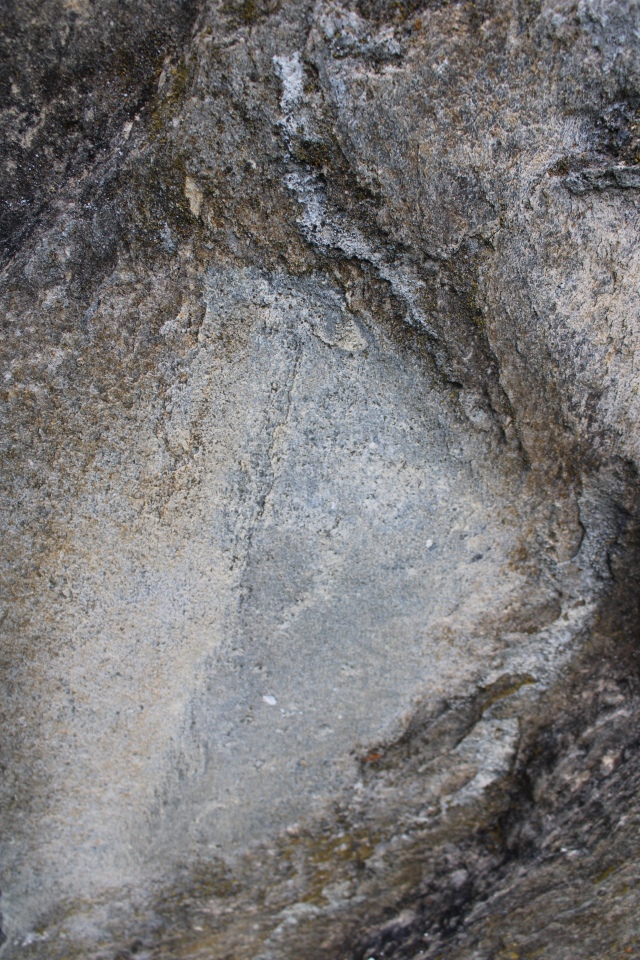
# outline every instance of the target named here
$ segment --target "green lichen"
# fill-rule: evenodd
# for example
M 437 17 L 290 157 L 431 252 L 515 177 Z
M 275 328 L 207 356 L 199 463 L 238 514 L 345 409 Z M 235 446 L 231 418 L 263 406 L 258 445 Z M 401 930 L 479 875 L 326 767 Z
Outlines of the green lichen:
M 251 26 L 261 20 L 266 18 L 278 10 L 280 6 L 279 0 L 227 0 L 223 7 L 224 14 L 230 18 L 233 22 L 239 26 Z
M 192 82 L 193 68 L 183 56 L 175 66 L 171 67 L 167 78 L 168 90 L 164 93 L 151 115 L 151 130 L 156 137 L 163 137 L 168 124 L 178 112 L 186 92 Z
M 131 173 L 131 193 L 134 198 L 134 214 L 129 225 L 128 240 L 132 244 L 173 252 L 179 243 L 189 239 L 193 234 L 196 223 L 185 194 L 186 160 L 183 154 L 173 153 L 168 148 L 160 150 L 149 158 L 148 163 L 138 165 Z

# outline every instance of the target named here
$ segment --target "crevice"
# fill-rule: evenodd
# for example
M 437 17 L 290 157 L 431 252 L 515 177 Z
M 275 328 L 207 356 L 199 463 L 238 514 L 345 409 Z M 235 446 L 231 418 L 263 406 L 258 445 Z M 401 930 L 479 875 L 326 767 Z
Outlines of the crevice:
M 296 347 L 290 375 L 287 385 L 283 413 L 279 420 L 269 428 L 269 437 L 267 449 L 263 459 L 265 480 L 265 486 L 257 499 L 254 514 L 245 537 L 242 566 L 239 581 L 239 610 L 241 611 L 246 603 L 251 592 L 247 579 L 251 560 L 250 556 L 255 536 L 264 518 L 267 506 L 277 479 L 276 465 L 274 459 L 278 432 L 287 426 L 291 413 L 293 398 L 293 394 L 303 351 L 302 341 L 298 340 Z

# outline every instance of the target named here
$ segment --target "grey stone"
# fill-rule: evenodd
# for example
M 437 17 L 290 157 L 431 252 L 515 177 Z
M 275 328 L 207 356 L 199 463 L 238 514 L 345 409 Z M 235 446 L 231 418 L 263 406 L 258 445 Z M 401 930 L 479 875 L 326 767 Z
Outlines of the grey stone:
M 639 236 L 640 89 L 637 4 L 345 2 L 47 2 L 3 10 L 3 101 L 2 424 L 2 902 L 5 958 L 232 958 L 236 960 L 547 957 L 616 958 L 637 951 L 640 691 L 638 682 Z
M 620 189 L 640 189 L 640 171 L 633 167 L 617 166 L 601 169 L 587 169 L 567 177 L 565 182 L 568 189 L 574 194 L 581 195 L 593 190 Z

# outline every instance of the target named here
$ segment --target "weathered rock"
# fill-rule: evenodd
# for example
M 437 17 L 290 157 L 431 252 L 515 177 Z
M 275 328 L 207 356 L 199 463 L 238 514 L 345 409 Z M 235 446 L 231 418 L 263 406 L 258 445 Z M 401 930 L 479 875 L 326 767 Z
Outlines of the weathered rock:
M 3 297 L 3 902 L 6 958 L 261 958 L 619 958 L 640 947 L 638 614 L 639 306 L 640 17 L 634 2 L 467 3 L 287 3 L 48 2 L 8 6 L 3 15 L 4 248 Z

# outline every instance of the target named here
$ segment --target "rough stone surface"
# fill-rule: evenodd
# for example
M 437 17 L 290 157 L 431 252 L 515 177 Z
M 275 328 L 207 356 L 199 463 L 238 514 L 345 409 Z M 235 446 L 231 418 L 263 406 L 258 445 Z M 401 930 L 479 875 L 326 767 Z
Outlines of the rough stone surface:
M 1 4 L 2 324 L 2 902 L 5 958 L 113 960 L 454 960 L 611 960 L 640 954 L 640 687 L 638 669 L 638 467 L 640 456 L 640 6 L 631 0 L 280 2 L 276 0 L 44 0 Z

